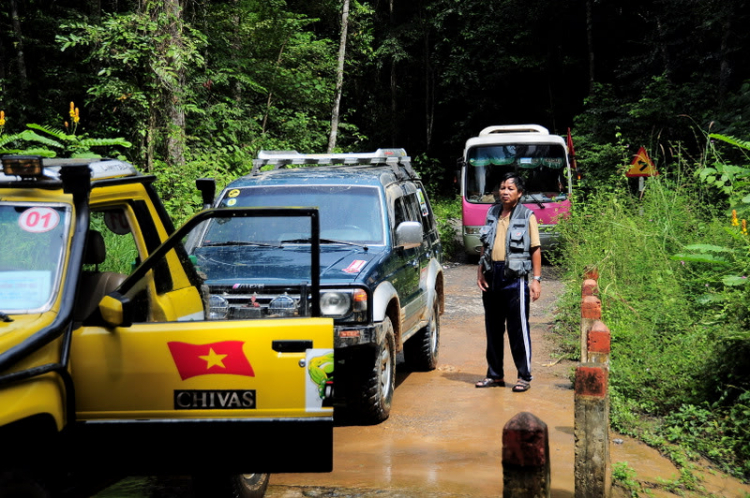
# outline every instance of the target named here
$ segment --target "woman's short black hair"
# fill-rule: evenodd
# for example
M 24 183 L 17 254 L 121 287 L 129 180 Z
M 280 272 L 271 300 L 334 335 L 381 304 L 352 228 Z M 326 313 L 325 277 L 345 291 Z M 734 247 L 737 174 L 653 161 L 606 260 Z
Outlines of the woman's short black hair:
M 524 181 L 521 176 L 514 172 L 509 172 L 502 177 L 501 184 L 508 180 L 513 180 L 514 183 L 518 191 L 523 192 L 525 188 Z

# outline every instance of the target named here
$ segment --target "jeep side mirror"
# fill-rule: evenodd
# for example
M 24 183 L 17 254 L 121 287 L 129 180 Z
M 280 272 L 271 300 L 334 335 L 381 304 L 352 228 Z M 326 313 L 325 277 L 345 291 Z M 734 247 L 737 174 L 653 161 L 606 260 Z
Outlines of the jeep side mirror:
M 112 327 L 127 327 L 132 325 L 132 305 L 130 299 L 117 292 L 112 292 L 102 298 L 99 304 L 99 310 L 105 322 Z
M 407 221 L 399 224 L 396 229 L 396 246 L 403 246 L 404 249 L 410 249 L 421 245 L 423 237 L 422 227 L 421 223 L 414 221 Z
M 196 180 L 196 185 L 197 189 L 201 192 L 202 196 L 203 205 L 203 209 L 208 209 L 213 205 L 215 198 L 215 194 L 216 186 L 215 179 L 211 178 L 200 178 Z

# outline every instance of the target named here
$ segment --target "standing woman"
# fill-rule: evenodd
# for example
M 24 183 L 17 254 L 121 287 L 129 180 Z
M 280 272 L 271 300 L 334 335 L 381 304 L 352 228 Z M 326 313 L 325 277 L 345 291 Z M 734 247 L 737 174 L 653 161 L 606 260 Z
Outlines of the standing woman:
M 531 346 L 529 324 L 529 298 L 535 302 L 541 295 L 541 247 L 536 216 L 519 202 L 524 190 L 523 179 L 515 173 L 507 173 L 498 187 L 500 203 L 491 206 L 480 237 L 483 243 L 483 250 L 478 269 L 477 283 L 482 292 L 482 299 L 485 311 L 485 323 L 487 342 L 486 357 L 488 365 L 486 378 L 476 383 L 477 388 L 505 386 L 503 371 L 504 349 L 504 334 L 507 327 L 509 345 L 518 375 L 512 392 L 524 392 L 530 388 L 531 374 Z M 532 275 L 530 288 L 528 282 L 528 274 Z

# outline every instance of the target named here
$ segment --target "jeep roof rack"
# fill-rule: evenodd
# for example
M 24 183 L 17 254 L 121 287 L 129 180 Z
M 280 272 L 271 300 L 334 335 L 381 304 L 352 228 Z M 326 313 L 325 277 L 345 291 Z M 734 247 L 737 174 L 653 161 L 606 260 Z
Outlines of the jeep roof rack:
M 109 179 L 140 176 L 139 172 L 132 164 L 118 160 L 105 158 L 47 158 L 36 156 L 2 155 L 0 159 L 0 183 L 5 187 L 32 187 L 55 188 L 55 182 L 61 179 L 61 169 L 65 166 L 88 166 L 90 170 L 90 182 Z M 20 162 L 34 167 L 28 171 L 36 171 L 31 175 L 25 175 L 21 170 L 15 171 L 13 164 Z
M 382 148 L 372 152 L 368 152 L 321 154 L 302 154 L 296 151 L 260 151 L 257 158 L 253 160 L 252 175 L 257 175 L 261 172 L 261 168 L 268 165 L 273 166 L 272 170 L 287 168 L 324 165 L 328 166 L 367 167 L 389 165 L 397 177 L 402 177 L 406 174 L 411 178 L 417 178 L 418 176 L 411 166 L 410 159 L 403 148 Z

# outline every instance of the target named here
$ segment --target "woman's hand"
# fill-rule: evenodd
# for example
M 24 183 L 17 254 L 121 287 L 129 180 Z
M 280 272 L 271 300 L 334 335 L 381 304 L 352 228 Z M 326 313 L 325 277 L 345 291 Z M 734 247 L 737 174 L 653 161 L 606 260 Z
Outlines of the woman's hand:
M 480 264 L 478 268 L 477 282 L 478 286 L 482 292 L 486 292 L 489 288 L 489 286 L 486 280 L 481 268 L 482 268 Z
M 532 302 L 537 300 L 540 297 L 541 293 L 541 283 L 537 280 L 532 280 L 531 287 L 530 285 L 531 296 Z

